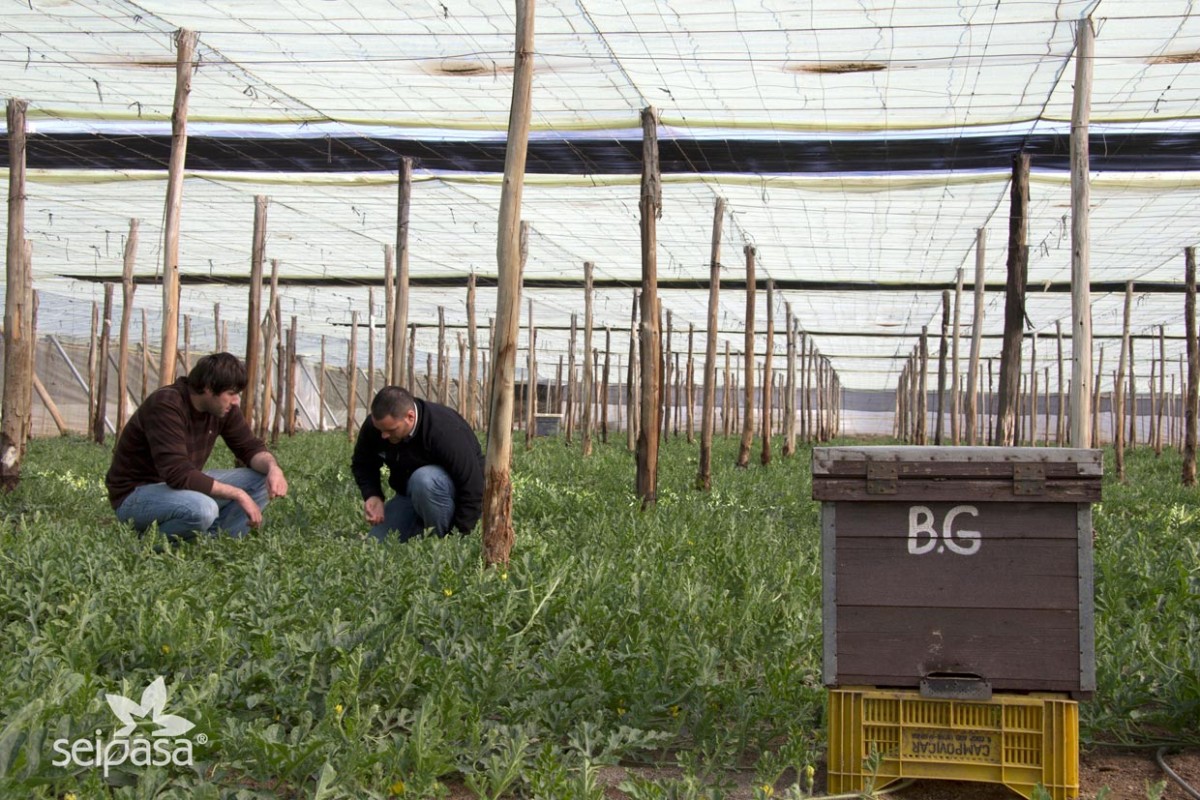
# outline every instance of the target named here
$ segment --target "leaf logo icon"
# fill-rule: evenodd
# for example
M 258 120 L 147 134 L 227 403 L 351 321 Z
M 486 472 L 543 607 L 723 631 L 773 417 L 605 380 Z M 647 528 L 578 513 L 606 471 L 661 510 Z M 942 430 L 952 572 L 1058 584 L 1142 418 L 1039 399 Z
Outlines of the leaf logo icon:
M 106 699 L 112 711 L 124 725 L 114 733 L 114 738 L 127 737 L 136 728 L 138 719 L 144 718 L 149 714 L 153 723 L 160 726 L 150 734 L 157 737 L 168 736 L 175 737 L 180 736 L 193 728 L 195 724 L 180 716 L 163 713 L 167 696 L 164 678 L 160 675 L 144 690 L 139 703 L 121 695 L 113 694 L 106 694 Z

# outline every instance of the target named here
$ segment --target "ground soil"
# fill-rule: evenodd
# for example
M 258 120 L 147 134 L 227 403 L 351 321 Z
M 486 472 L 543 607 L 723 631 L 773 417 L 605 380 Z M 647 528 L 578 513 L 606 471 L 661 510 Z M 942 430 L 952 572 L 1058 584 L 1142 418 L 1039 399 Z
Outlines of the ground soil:
M 1148 796 L 1147 787 L 1165 781 L 1165 790 L 1161 796 L 1162 800 L 1192 800 L 1192 796 L 1168 778 L 1155 761 L 1154 751 L 1122 751 L 1106 748 L 1083 754 L 1080 761 L 1081 800 L 1092 800 L 1106 787 L 1108 800 L 1145 800 Z M 1003 786 L 975 783 L 927 780 L 918 782 L 886 796 L 898 800 L 1019 800 L 1019 795 Z M 678 770 L 611 767 L 601 771 L 600 780 L 607 788 L 606 795 L 613 800 L 628 798 L 617 787 L 633 770 L 646 777 L 670 778 L 678 776 Z M 1165 762 L 1186 782 L 1200 792 L 1200 750 L 1189 750 L 1165 756 Z M 735 787 L 726 796 L 731 800 L 749 800 L 754 797 L 754 776 L 751 770 L 729 776 Z M 792 780 L 790 775 L 775 786 L 777 796 L 783 794 Z M 817 796 L 824 793 L 824 772 L 817 772 Z

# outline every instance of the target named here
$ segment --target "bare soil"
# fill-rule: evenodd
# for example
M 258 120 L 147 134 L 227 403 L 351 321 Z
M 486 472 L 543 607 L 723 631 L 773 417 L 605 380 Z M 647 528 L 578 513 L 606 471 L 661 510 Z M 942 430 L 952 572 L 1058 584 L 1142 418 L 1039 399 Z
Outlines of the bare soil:
M 1155 761 L 1153 750 L 1135 751 L 1117 751 L 1105 748 L 1082 755 L 1080 764 L 1081 778 L 1080 800 L 1090 800 L 1107 786 L 1109 800 L 1146 800 L 1148 786 L 1166 781 L 1163 800 L 1194 800 L 1163 772 Z M 923 780 L 886 796 L 900 800 L 1018 800 L 1019 796 L 1005 786 L 977 783 Z M 650 769 L 630 767 L 610 767 L 602 770 L 600 777 L 609 798 L 620 800 L 629 797 L 617 787 L 632 772 L 651 778 L 679 777 L 679 771 L 671 768 Z M 1186 782 L 1200 792 L 1200 749 L 1166 755 L 1165 762 Z M 727 794 L 728 800 L 749 800 L 755 796 L 754 776 L 751 770 L 732 774 L 729 779 L 736 787 Z M 775 786 L 777 794 L 783 793 L 793 779 L 789 775 Z M 824 771 L 817 771 L 817 795 L 824 793 Z

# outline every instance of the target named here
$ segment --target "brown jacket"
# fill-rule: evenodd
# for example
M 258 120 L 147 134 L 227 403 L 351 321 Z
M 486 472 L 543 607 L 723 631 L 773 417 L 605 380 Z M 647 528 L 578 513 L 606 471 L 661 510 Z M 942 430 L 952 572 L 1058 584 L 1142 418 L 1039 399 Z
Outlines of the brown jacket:
M 186 379 L 181 377 L 175 383 L 152 392 L 130 418 L 117 443 L 106 479 L 110 502 L 115 510 L 137 486 L 162 482 L 175 489 L 187 489 L 210 495 L 214 480 L 202 472 L 218 436 L 222 437 L 233 454 L 247 465 L 256 454 L 267 450 L 265 444 L 252 433 L 239 408 L 233 407 L 223 419 L 197 410 L 192 406 Z

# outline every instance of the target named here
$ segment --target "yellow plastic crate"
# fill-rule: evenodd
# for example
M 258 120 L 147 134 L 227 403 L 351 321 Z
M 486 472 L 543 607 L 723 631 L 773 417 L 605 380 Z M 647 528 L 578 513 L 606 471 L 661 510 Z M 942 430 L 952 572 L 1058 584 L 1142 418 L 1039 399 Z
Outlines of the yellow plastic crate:
M 1040 783 L 1054 800 L 1074 800 L 1079 794 L 1078 703 L 1056 694 L 996 695 L 989 702 L 925 699 L 915 690 L 877 690 L 866 686 L 829 690 L 828 787 L 830 793 L 862 792 L 871 774 L 865 763 L 873 751 L 883 755 L 874 782 L 875 790 L 906 778 L 962 780 L 1004 784 L 1027 799 Z

